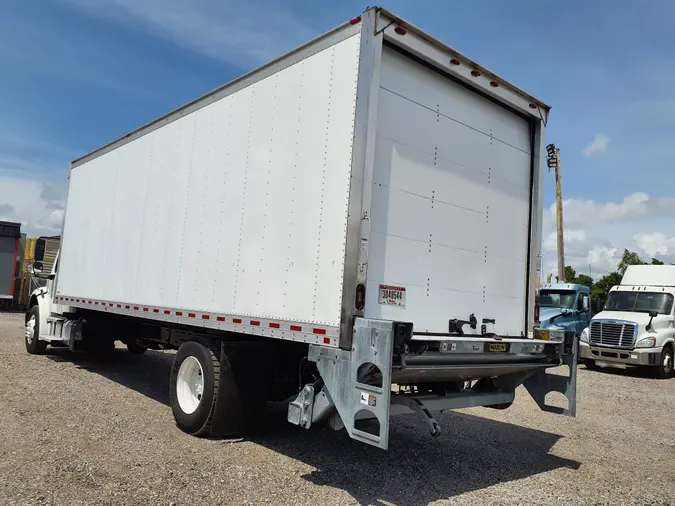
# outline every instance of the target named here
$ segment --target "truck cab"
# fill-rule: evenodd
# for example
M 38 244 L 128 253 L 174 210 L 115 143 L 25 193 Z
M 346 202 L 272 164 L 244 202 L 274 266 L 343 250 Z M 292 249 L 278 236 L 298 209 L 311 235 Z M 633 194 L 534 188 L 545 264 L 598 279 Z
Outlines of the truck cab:
M 659 265 L 628 266 L 620 285 L 611 288 L 603 310 L 592 318 L 590 326 L 581 333 L 580 355 L 588 368 L 596 368 L 599 363 L 621 367 L 632 366 L 651 368 L 658 378 L 671 377 L 673 370 L 673 349 L 675 338 L 675 266 Z
M 543 329 L 559 329 L 569 331 L 574 331 L 578 337 L 589 324 L 591 319 L 590 288 L 583 284 L 564 283 L 548 283 L 542 286 L 539 293 L 539 326 Z

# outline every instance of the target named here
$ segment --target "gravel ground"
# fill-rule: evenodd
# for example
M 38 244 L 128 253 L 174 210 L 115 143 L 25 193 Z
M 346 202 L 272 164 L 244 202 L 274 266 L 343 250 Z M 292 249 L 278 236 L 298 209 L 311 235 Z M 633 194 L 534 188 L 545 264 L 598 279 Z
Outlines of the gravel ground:
M 675 379 L 659 381 L 626 371 L 594 372 L 579 368 L 578 417 L 573 419 L 541 412 L 521 388 L 514 405 L 506 411 L 477 408 L 437 415 L 445 433 L 438 439 L 431 438 L 414 415 L 394 419 L 388 453 L 350 440 L 344 433 L 321 429 L 306 431 L 286 424 L 282 416 L 271 418 L 266 434 L 250 440 L 202 440 L 185 435 L 176 428 L 168 405 L 168 380 L 172 353 L 151 351 L 142 356 L 131 356 L 121 347 L 110 360 L 102 361 L 56 349 L 43 356 L 28 356 L 22 341 L 23 315 L 0 313 L 0 505 L 120 505 L 303 504 L 312 505 L 387 504 L 408 505 L 443 504 L 575 505 L 596 504 L 675 504 L 675 484 L 672 475 L 675 464 Z

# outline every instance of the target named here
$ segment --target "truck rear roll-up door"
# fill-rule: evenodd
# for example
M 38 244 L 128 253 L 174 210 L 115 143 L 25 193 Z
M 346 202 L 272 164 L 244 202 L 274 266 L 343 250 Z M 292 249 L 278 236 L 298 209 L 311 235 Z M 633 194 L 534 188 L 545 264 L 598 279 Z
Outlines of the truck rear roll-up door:
M 467 319 L 474 313 L 478 320 L 477 332 L 483 319 L 495 319 L 496 325 L 488 324 L 487 332 L 518 336 L 525 332 L 532 154 L 531 126 L 526 119 L 393 49 L 385 46 L 382 57 L 372 198 L 366 317 L 414 322 L 416 332 L 447 332 L 449 318 Z M 382 285 L 405 288 L 405 298 L 384 303 L 378 293 Z

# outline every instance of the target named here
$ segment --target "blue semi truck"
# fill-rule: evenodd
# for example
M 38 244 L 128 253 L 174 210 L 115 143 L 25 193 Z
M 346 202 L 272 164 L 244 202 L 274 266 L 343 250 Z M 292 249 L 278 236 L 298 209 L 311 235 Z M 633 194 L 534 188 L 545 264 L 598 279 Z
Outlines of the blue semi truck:
M 592 315 L 591 311 L 590 288 L 580 284 L 561 282 L 563 283 L 547 283 L 541 286 L 538 297 L 539 303 L 539 324 L 541 329 L 557 329 L 574 331 L 578 337 L 584 329 L 589 326 Z

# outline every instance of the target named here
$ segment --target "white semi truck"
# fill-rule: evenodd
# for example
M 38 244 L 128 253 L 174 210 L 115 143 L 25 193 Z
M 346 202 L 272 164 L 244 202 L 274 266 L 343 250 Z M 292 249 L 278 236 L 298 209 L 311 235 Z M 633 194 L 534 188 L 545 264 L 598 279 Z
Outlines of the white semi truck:
M 593 369 L 602 364 L 621 367 L 634 366 L 650 369 L 658 378 L 669 378 L 673 373 L 673 361 L 675 349 L 675 265 L 636 265 L 628 267 L 619 285 L 611 288 L 603 310 L 592 318 L 590 326 L 581 333 L 580 354 L 587 367 Z
M 30 353 L 43 353 L 48 345 L 81 350 L 112 350 L 116 339 L 138 353 L 149 347 L 177 349 L 171 374 L 170 402 L 178 427 L 194 435 L 234 435 L 250 430 L 263 415 L 266 401 L 288 401 L 288 421 L 306 429 L 318 423 L 347 430 L 352 438 L 387 449 L 391 414 L 415 411 L 434 435 L 441 431 L 429 411 L 476 406 L 509 407 L 519 384 L 525 386 L 543 409 L 575 415 L 576 357 L 573 332 L 535 330 L 535 286 L 542 227 L 542 154 L 549 107 L 432 37 L 381 8 L 374 8 L 286 55 L 71 163 L 61 250 L 47 287 L 33 293 L 26 321 L 26 346 Z M 546 406 L 545 395 L 552 390 L 567 395 L 568 408 Z M 567 377 L 546 372 L 562 363 L 569 367 Z

